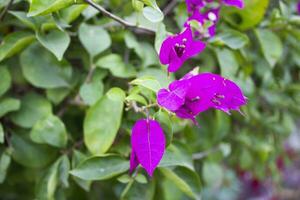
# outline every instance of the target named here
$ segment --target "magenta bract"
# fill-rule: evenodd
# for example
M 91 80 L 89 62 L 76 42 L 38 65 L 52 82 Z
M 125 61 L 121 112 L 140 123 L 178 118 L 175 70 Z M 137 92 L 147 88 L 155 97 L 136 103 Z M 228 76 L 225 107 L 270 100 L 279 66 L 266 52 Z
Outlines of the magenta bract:
M 158 92 L 158 104 L 163 107 L 175 113 L 179 117 L 193 120 L 195 123 L 195 116 L 204 111 L 211 108 L 218 109 L 223 111 L 229 114 L 231 110 L 235 110 L 239 111 L 241 106 L 245 105 L 247 101 L 241 90 L 235 83 L 216 74 L 208 73 L 204 73 L 192 76 L 191 74 L 186 75 L 183 79 L 174 82 L 169 85 L 169 90 L 163 89 L 164 95 L 159 95 L 161 92 L 161 90 Z M 186 90 L 181 92 L 180 100 L 184 98 L 184 102 L 177 100 L 178 96 L 174 97 L 174 91 L 176 91 L 176 88 L 180 88 Z M 176 87 L 171 86 L 175 84 Z M 167 92 L 170 95 L 166 95 Z M 185 95 L 183 98 L 183 93 Z
M 219 3 L 224 4 L 230 6 L 234 6 L 241 9 L 244 8 L 244 0 L 210 0 L 186 0 L 187 9 L 189 13 L 193 13 L 195 11 L 199 11 L 199 9 L 203 8 L 206 4 L 211 3 Z
M 198 41 L 194 41 L 193 38 L 193 34 L 191 29 L 188 25 L 183 32 L 179 34 L 172 36 L 167 37 L 162 44 L 159 55 L 160 61 L 163 65 L 164 64 L 168 65 L 168 71 L 170 72 L 174 72 L 178 70 L 186 60 L 194 56 L 202 51 L 203 51 L 206 46 L 204 42 Z
M 300 1 L 299 1 L 297 6 L 297 10 L 300 15 Z
M 223 3 L 230 6 L 234 6 L 241 9 L 244 8 L 244 1 L 242 0 L 223 0 Z
M 158 122 L 153 120 L 147 119 L 141 119 L 136 122 L 132 130 L 131 140 L 132 150 L 130 161 L 130 171 L 133 171 L 139 163 L 145 169 L 150 176 L 152 176 L 155 169 L 161 160 L 163 156 L 165 149 L 165 137 L 163 131 Z

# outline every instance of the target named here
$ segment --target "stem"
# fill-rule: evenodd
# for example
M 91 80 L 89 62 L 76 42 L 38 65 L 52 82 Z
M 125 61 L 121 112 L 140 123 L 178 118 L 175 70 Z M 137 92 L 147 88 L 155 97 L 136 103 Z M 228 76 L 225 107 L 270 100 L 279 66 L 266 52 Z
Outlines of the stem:
M 193 156 L 192 154 L 193 160 L 199 160 L 209 155 L 210 154 L 217 152 L 220 150 L 220 146 L 216 146 L 218 147 L 215 147 L 206 151 L 201 152 L 193 154 Z
M 9 9 L 9 7 L 13 4 L 14 0 L 10 0 L 10 1 L 3 10 L 1 14 L 0 15 L 0 21 L 4 20 L 6 14 Z
M 156 32 L 150 29 L 145 28 L 137 26 L 128 22 L 108 11 L 103 7 L 96 3 L 91 0 L 84 0 L 85 2 L 94 8 L 99 11 L 104 15 L 116 21 L 122 25 L 127 28 L 133 29 L 135 31 L 140 33 L 151 34 L 152 36 Z
M 172 0 L 171 2 L 167 4 L 167 5 L 163 10 L 164 15 L 167 15 L 174 9 L 178 2 L 178 0 Z

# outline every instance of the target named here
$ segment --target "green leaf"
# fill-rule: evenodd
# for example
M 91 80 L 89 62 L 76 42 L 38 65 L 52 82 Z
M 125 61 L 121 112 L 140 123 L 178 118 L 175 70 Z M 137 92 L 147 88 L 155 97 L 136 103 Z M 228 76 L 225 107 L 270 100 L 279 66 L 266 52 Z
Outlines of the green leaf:
M 38 44 L 32 45 L 23 52 L 20 57 L 22 70 L 25 77 L 31 84 L 37 87 L 42 88 L 51 88 L 66 87 L 70 87 L 68 82 L 71 77 L 72 73 L 72 69 L 68 62 L 64 60 L 60 62 L 49 52 Z
M 113 76 L 121 78 L 128 78 L 135 77 L 136 73 L 135 69 L 131 66 L 129 65 L 125 65 L 120 55 L 116 54 L 109 54 L 109 55 L 99 58 L 96 63 L 96 66 L 101 68 L 108 69 L 113 75 Z
M 65 147 L 67 143 L 67 134 L 65 126 L 63 122 L 57 117 L 51 114 L 44 118 L 36 122 L 36 123 L 33 127 L 30 134 L 31 138 L 34 142 L 43 144 L 47 144 L 51 145 L 55 147 Z
M 163 158 L 160 163 L 159 166 L 160 167 L 173 167 L 180 166 L 185 167 L 189 169 L 194 170 L 193 159 L 192 161 L 192 156 L 187 150 L 185 146 L 181 144 L 176 143 L 174 144 L 169 145 L 164 154 Z
M 109 149 L 113 142 L 116 136 L 120 126 L 121 122 L 124 104 L 125 97 L 125 93 L 121 89 L 117 88 L 112 88 L 93 106 L 88 110 L 84 122 L 84 140 L 87 147 L 92 154 L 96 155 L 103 154 Z
M 251 28 L 255 26 L 259 23 L 260 23 L 264 16 L 269 4 L 269 0 L 243 0 L 245 1 L 245 5 L 244 9 L 240 9 L 232 7 L 229 7 L 223 6 L 222 9 L 224 13 L 220 15 L 224 16 L 224 19 L 230 23 L 232 25 L 242 30 L 246 30 Z
M 159 122 L 162 127 L 163 128 L 166 139 L 166 146 L 167 146 L 172 142 L 173 136 L 173 131 L 172 122 L 170 118 L 170 115 L 165 111 L 161 109 L 153 116 Z
M 121 200 L 152 200 L 154 199 L 155 191 L 155 185 L 156 185 L 154 180 L 152 180 L 145 184 L 140 184 L 139 182 L 135 181 L 133 181 L 129 182 L 123 191 L 121 195 Z
M 70 163 L 69 159 L 67 155 L 63 155 L 62 157 L 61 155 L 60 162 L 58 168 L 58 172 L 60 183 L 66 188 L 70 187 L 69 186 L 69 182 L 68 182 L 70 167 Z
M 0 97 L 6 92 L 7 92 L 11 85 L 11 77 L 10 73 L 7 69 L 6 67 L 2 66 L 0 66 L 0 73 L 1 77 L 0 82 Z
M 48 168 L 38 182 L 36 188 L 36 197 L 37 199 L 54 200 L 55 198 L 54 199 L 55 192 L 59 183 L 59 165 L 61 161 L 61 158 L 60 158 L 53 164 Z
M 72 168 L 76 168 L 79 164 L 85 160 L 86 160 L 87 156 L 82 153 L 79 151 L 75 150 L 73 151 L 72 164 Z M 89 191 L 90 189 L 90 188 L 92 181 L 87 181 L 77 177 L 73 176 L 72 176 L 76 183 L 82 188 L 86 191 Z
M 111 43 L 111 39 L 109 34 L 108 34 L 106 30 L 99 26 L 94 26 L 83 23 L 82 23 L 79 28 L 79 38 L 85 49 L 87 50 L 91 57 L 94 57 L 110 47 Z
M 5 135 L 2 124 L 0 122 L 0 143 L 3 144 L 5 139 Z
M 59 61 L 61 61 L 65 52 L 68 47 L 70 43 L 70 37 L 67 33 L 57 29 L 53 29 L 55 30 L 51 30 L 48 34 L 45 34 L 41 32 L 37 32 L 36 36 L 40 43 L 46 48 L 54 54 Z
M 6 151 L 2 153 L 0 160 L 0 184 L 2 184 L 5 180 L 8 168 L 9 168 L 11 162 L 11 158 L 7 151 Z
M 263 54 L 266 59 L 272 68 L 273 68 L 278 61 L 282 55 L 283 51 L 283 45 L 280 39 L 276 34 L 269 30 L 265 29 L 256 29 L 255 32 L 258 39 L 260 43 Z
M 82 12 L 89 6 L 87 5 L 72 5 L 72 6 L 65 8 L 61 10 L 60 9 L 60 14 L 61 18 L 63 18 L 67 23 L 71 23 L 72 22 L 79 17 Z
M 162 23 L 160 23 L 157 29 L 157 31 L 155 37 L 155 49 L 158 54 L 160 51 L 161 46 L 163 42 L 167 36 L 166 26 Z
M 33 34 L 28 32 L 18 31 L 19 32 L 14 32 L 6 36 L 3 40 L 0 45 L 0 61 L 5 60 L 3 59 L 8 58 L 23 50 L 25 48 L 31 43 L 33 42 L 35 38 Z
M 22 22 L 22 24 L 26 26 L 35 31 L 36 31 L 41 27 L 43 23 L 46 23 L 51 21 L 51 17 L 50 16 L 46 16 L 28 17 L 26 13 L 27 12 L 19 11 L 9 11 L 9 13 L 16 17 L 16 18 Z
M 17 125 L 26 128 L 30 128 L 39 120 L 43 118 L 49 114 L 52 113 L 52 107 L 50 102 L 45 98 L 35 93 L 29 93 L 27 94 L 21 98 L 21 109 L 16 112 L 12 113 L 11 117 L 10 115 L 12 121 Z
M 23 133 L 19 135 L 15 133 L 13 133 L 11 138 L 11 142 L 13 150 L 12 152 L 12 156 L 15 161 L 22 165 L 26 167 L 33 168 L 40 168 L 45 166 L 51 162 L 57 153 L 53 149 L 46 145 L 41 145 L 34 143 L 29 139 L 27 134 Z
M 18 99 L 10 98 L 5 98 L 0 100 L 0 117 L 4 116 L 5 115 L 10 112 L 18 110 L 20 107 L 20 101 Z
M 148 6 L 143 8 L 143 14 L 145 18 L 154 23 L 156 23 L 162 21 L 164 17 L 163 13 L 158 9 L 156 9 L 152 7 L 151 7 Z
M 209 41 L 214 44 L 218 44 L 222 45 L 224 44 L 231 48 L 232 49 L 239 49 L 243 47 L 247 44 L 249 43 L 249 39 L 247 35 L 235 30 L 230 29 L 226 29 L 223 33 L 217 35 Z
M 220 165 L 213 163 L 205 162 L 203 168 L 203 172 L 202 170 L 204 181 L 205 181 L 207 185 L 212 186 L 210 187 L 218 186 L 222 183 L 223 177 L 223 171 Z
M 161 89 L 161 85 L 160 84 L 154 77 L 150 76 L 144 76 L 142 77 L 141 77 L 130 82 L 130 84 L 135 85 L 141 86 L 146 88 L 156 93 Z
M 193 171 L 187 168 L 182 167 L 178 167 L 173 170 L 166 168 L 159 168 L 159 169 L 167 179 L 171 180 L 180 190 L 190 197 L 194 199 L 200 200 L 201 185 L 200 180 L 197 174 Z
M 85 83 L 82 85 L 81 85 L 79 93 L 80 93 L 80 96 L 87 105 L 93 105 L 103 96 L 104 86 L 102 82 L 102 77 L 98 77 L 100 76 L 96 77 L 92 77 L 94 78 L 89 83 Z
M 219 64 L 221 69 L 221 73 L 224 77 L 232 79 L 232 78 L 236 77 L 236 73 L 238 72 L 239 66 L 234 54 L 234 52 L 226 48 L 220 49 L 218 48 L 215 50 L 216 52 Z
M 30 6 L 28 14 L 29 18 L 30 17 L 38 15 L 44 15 L 57 11 L 61 9 L 69 6 L 76 2 L 77 1 L 71 0 L 30 0 Z
M 80 178 L 84 180 L 104 180 L 109 179 L 122 173 L 123 173 L 129 169 L 129 162 L 126 160 L 118 156 L 110 155 L 109 156 L 101 157 L 93 157 L 88 159 L 83 162 L 77 167 L 71 171 L 70 172 L 72 175 Z
M 147 103 L 146 99 L 142 96 L 138 94 L 130 94 L 130 95 L 126 97 L 126 101 L 134 101 L 140 103 L 144 105 L 147 105 Z

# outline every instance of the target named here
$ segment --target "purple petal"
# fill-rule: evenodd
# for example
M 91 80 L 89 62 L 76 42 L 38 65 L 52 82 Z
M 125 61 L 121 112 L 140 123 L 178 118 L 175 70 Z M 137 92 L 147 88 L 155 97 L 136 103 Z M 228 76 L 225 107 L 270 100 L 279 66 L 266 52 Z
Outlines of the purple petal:
M 198 125 L 198 124 L 195 118 L 195 114 L 194 116 L 189 110 L 184 107 L 182 107 L 176 111 L 176 115 L 181 118 L 186 119 L 191 119 L 189 120 L 193 121 L 194 124 Z
M 137 120 L 132 130 L 131 140 L 132 150 L 133 148 L 141 166 L 148 172 L 149 176 L 152 176 L 155 169 L 159 163 L 163 156 L 165 149 L 165 137 L 163 131 L 158 122 L 153 120 L 147 119 Z
M 300 15 L 300 0 L 298 3 L 297 10 Z
M 205 6 L 205 0 L 186 0 L 187 9 L 189 13 L 191 13 L 195 10 L 201 8 Z
M 229 6 L 234 6 L 241 9 L 244 8 L 244 0 L 223 0 L 223 3 Z
M 133 148 L 130 155 L 130 173 L 131 173 L 135 170 L 139 163 L 139 161 L 138 161 L 134 151 Z
M 168 69 L 169 72 L 174 72 L 178 70 L 186 60 L 193 56 L 194 56 L 204 50 L 206 44 L 200 41 L 195 41 L 194 42 L 191 28 L 188 25 L 182 33 L 173 36 L 169 36 L 162 44 L 160 51 L 159 57 L 162 64 L 169 64 Z

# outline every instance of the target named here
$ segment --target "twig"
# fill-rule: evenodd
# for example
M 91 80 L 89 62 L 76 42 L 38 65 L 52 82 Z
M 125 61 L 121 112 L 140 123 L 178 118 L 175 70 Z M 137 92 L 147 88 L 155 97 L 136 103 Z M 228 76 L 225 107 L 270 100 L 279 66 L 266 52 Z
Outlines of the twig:
M 167 15 L 174 9 L 178 2 L 178 0 L 172 0 L 171 2 L 167 4 L 167 5 L 163 10 L 164 15 Z
M 10 0 L 9 2 L 3 10 L 1 14 L 0 15 L 0 21 L 4 20 L 5 17 L 7 12 L 12 4 L 13 4 L 14 0 Z
M 125 27 L 131 29 L 132 29 L 137 32 L 142 33 L 151 34 L 151 35 L 155 34 L 155 31 L 142 27 L 137 26 L 128 22 L 117 16 L 113 14 L 108 11 L 103 7 L 96 3 L 91 0 L 84 0 L 86 3 L 90 5 L 94 8 L 99 11 L 104 15 L 116 21 L 121 24 Z
M 210 154 L 217 152 L 220 150 L 220 146 L 216 146 L 218 147 L 215 147 L 206 151 L 201 152 L 193 154 L 192 156 L 193 160 L 199 160 L 209 155 Z

